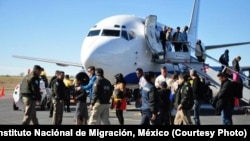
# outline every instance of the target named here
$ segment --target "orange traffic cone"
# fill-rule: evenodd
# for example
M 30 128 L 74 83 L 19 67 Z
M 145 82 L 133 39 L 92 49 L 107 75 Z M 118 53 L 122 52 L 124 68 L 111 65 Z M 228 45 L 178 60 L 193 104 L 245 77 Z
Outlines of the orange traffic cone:
M 3 86 L 0 92 L 0 97 L 5 95 L 4 92 L 5 94 L 4 90 L 4 86 Z

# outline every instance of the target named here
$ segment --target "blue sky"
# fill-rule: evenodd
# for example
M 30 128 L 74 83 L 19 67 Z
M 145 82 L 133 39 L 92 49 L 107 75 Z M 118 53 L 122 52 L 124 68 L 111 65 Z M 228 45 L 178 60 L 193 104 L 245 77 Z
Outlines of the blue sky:
M 127 0 L 129 1 L 109 0 L 93 0 L 89 1 L 81 0 L 0 0 L 0 15 L 1 19 L 0 26 L 0 75 L 18 75 L 23 72 L 26 73 L 27 68 L 32 68 L 34 64 L 38 64 L 45 68 L 48 75 L 53 75 L 55 70 L 63 70 L 68 74 L 73 75 L 78 72 L 81 68 L 73 67 L 60 67 L 54 64 L 40 62 L 13 58 L 12 55 L 18 55 L 59 60 L 80 63 L 80 52 L 82 43 L 84 38 L 88 32 L 89 28 L 99 21 L 109 16 L 120 14 L 133 14 L 143 18 L 149 15 L 158 15 L 158 22 L 174 27 L 178 26 L 182 27 L 189 24 L 193 4 L 193 0 L 161 0 L 155 1 L 149 0 L 137 1 Z M 198 37 L 202 40 L 205 45 L 209 45 L 250 41 L 250 9 L 250 0 L 201 0 L 198 31 Z M 250 66 L 249 57 L 250 52 L 249 45 L 246 45 L 229 48 L 230 54 L 230 65 L 234 57 L 238 55 L 242 56 L 240 66 Z M 218 58 L 224 51 L 225 49 L 217 49 L 206 52 L 211 56 Z M 214 61 L 206 60 L 211 65 L 217 65 Z

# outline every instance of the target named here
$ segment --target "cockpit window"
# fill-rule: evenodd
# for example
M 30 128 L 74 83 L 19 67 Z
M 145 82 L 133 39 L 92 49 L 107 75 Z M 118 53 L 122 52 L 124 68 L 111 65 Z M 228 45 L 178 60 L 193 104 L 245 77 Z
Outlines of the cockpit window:
M 136 36 L 134 32 L 132 31 L 128 31 L 128 35 L 130 40 L 134 39 Z
M 87 36 L 98 36 L 100 32 L 100 30 L 93 30 L 89 31 L 89 32 Z
M 121 37 L 126 39 L 127 40 L 133 40 L 135 37 L 135 33 L 132 31 L 124 31 L 123 29 L 121 36 Z
M 125 40 L 129 40 L 128 36 L 127 31 L 122 31 L 121 37 L 127 39 Z
M 112 36 L 119 37 L 120 35 L 120 30 L 111 30 L 105 29 L 103 30 L 101 35 L 104 36 Z

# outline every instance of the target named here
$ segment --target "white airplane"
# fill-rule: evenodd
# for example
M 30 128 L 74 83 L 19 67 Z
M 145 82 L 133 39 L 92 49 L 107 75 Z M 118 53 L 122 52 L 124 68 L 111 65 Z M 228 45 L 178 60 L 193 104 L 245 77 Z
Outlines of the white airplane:
M 195 0 L 192 13 L 191 21 L 189 25 L 188 38 L 189 52 L 167 52 L 164 59 L 162 56 L 163 51 L 159 39 L 159 35 L 163 25 L 170 27 L 170 25 L 158 22 L 156 15 L 150 15 L 145 18 L 138 17 L 134 15 L 117 15 L 106 18 L 95 24 L 90 28 L 88 33 L 83 42 L 81 50 L 81 60 L 82 64 L 61 61 L 15 55 L 13 57 L 24 59 L 53 63 L 62 66 L 72 66 L 81 67 L 85 69 L 89 66 L 93 66 L 103 68 L 106 78 L 115 83 L 114 75 L 121 72 L 125 77 L 128 84 L 137 84 L 138 80 L 135 73 L 136 68 L 142 68 L 145 72 L 150 71 L 159 72 L 162 65 L 166 65 L 168 69 L 169 73 L 185 69 L 187 67 L 200 70 L 203 68 L 192 54 L 198 38 L 197 37 L 198 21 L 200 0 Z M 230 47 L 239 45 L 250 44 L 250 42 L 237 43 L 207 46 L 203 45 L 205 51 L 206 50 L 226 47 Z M 212 76 L 204 74 L 202 75 L 215 83 L 219 83 Z M 213 58 L 207 55 L 207 58 Z M 250 101 L 250 96 L 248 100 Z

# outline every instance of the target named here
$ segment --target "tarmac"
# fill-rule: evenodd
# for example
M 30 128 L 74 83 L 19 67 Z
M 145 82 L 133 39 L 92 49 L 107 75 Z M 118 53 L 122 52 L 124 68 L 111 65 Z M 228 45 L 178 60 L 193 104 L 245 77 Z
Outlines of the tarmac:
M 21 125 L 23 117 L 24 112 L 21 110 L 14 110 L 13 107 L 13 99 L 12 94 L 4 94 L 6 95 L 0 97 L 0 125 Z M 202 105 L 201 106 L 200 115 L 201 125 L 222 125 L 221 117 L 219 115 L 215 115 L 215 111 L 213 107 L 209 104 L 204 104 Z M 135 102 L 131 102 L 130 105 L 127 105 L 127 109 L 124 113 L 124 117 L 125 125 L 139 125 L 141 120 L 140 109 L 135 107 Z M 246 114 L 246 112 L 244 108 L 235 108 L 233 114 L 233 124 L 236 125 L 250 125 L 250 115 Z M 49 109 L 42 111 L 38 109 L 37 111 L 37 115 L 39 122 L 40 125 L 52 125 L 52 120 L 49 116 Z M 74 125 L 74 123 L 75 105 L 71 105 L 71 112 L 64 112 L 62 125 Z M 110 109 L 110 121 L 112 125 L 119 125 L 118 119 L 117 118 L 115 114 L 115 110 Z

